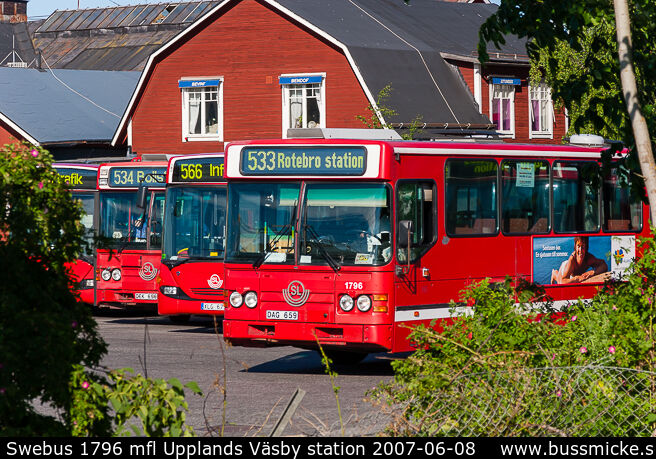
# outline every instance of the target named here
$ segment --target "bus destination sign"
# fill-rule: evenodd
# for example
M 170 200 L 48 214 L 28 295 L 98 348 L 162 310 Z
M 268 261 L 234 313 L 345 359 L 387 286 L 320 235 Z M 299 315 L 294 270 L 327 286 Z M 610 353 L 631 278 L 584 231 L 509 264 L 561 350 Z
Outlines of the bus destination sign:
M 143 184 L 149 186 L 158 185 L 163 187 L 165 183 L 166 167 L 149 167 L 145 166 L 135 167 L 117 166 L 119 167 L 111 167 L 109 174 L 109 179 L 108 183 L 110 187 L 125 188 L 131 188 L 138 187 Z
M 220 183 L 225 182 L 224 160 L 223 156 L 214 156 L 210 157 L 182 158 L 174 161 L 171 181 L 178 183 L 195 183 L 199 182 L 208 183 Z
M 80 168 L 64 167 L 66 168 L 59 167 L 55 167 L 61 179 L 73 189 L 89 189 L 96 190 L 97 173 L 97 169 Z
M 241 154 L 241 174 L 246 175 L 299 175 L 334 176 L 350 175 L 357 176 L 364 175 L 366 168 L 366 149 L 362 147 L 275 147 L 257 146 L 259 147 L 243 148 Z

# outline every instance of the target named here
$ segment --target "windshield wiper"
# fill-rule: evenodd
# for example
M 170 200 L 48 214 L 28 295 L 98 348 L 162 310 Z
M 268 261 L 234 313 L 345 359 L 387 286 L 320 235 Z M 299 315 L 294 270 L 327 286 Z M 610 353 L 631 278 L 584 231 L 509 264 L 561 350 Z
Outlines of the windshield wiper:
M 323 246 L 323 244 L 320 240 L 320 236 L 318 235 L 316 231 L 311 225 L 305 224 L 305 229 L 309 230 L 310 234 L 314 239 L 314 241 L 310 240 L 310 242 L 314 242 L 318 249 L 320 253 L 328 263 L 335 272 L 340 271 L 341 267 L 337 261 L 333 258 Z
M 179 258 L 175 260 L 167 259 L 161 261 L 165 264 L 170 268 L 174 268 L 188 262 L 209 261 L 207 260 L 214 261 L 223 261 L 223 256 L 219 257 L 199 256 L 193 256 L 191 257 Z
M 252 264 L 253 268 L 258 268 L 262 265 L 273 248 L 282 237 L 288 233 L 286 232 L 293 230 L 296 223 L 297 203 L 299 201 L 295 201 L 293 205 L 293 210 L 290 222 L 283 227 L 280 232 L 276 234 L 275 238 L 268 243 L 264 250 Z

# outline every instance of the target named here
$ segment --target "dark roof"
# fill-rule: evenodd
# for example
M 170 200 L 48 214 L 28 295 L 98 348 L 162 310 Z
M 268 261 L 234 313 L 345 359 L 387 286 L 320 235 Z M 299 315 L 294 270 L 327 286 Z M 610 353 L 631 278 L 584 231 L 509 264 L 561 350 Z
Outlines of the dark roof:
M 370 102 L 374 104 L 380 91 L 389 84 L 392 90 L 386 105 L 399 114 L 384 120 L 390 123 L 408 123 L 419 117 L 424 123 L 458 125 L 489 125 L 489 119 L 478 111 L 472 93 L 467 87 L 459 71 L 444 59 L 475 60 L 480 25 L 499 8 L 490 4 L 455 3 L 436 0 L 413 0 L 408 4 L 400 0 L 359 0 L 355 2 L 347 0 L 277 0 L 268 4 L 270 8 L 308 28 L 344 51 Z M 232 0 L 216 5 L 211 14 L 181 32 L 151 57 L 139 87 L 146 83 L 149 72 L 166 50 L 184 42 L 186 36 L 200 30 L 212 21 L 220 20 L 220 15 L 239 0 Z M 524 40 L 506 36 L 507 42 L 499 52 L 499 60 L 510 60 L 520 65 L 528 65 Z M 115 144 L 125 130 L 130 114 L 141 93 L 136 90 L 113 140 Z
M 498 5 L 445 2 L 441 0 L 413 0 L 406 4 L 401 0 L 360 0 L 353 2 L 346 0 L 278 0 L 278 3 L 335 37 L 348 46 L 356 46 L 394 50 L 408 49 L 411 45 L 423 51 L 435 51 L 468 57 L 477 56 L 478 34 L 481 24 L 498 9 Z M 525 40 L 521 40 L 509 35 L 500 52 L 506 55 L 516 55 L 526 58 Z
M 346 0 L 277 0 L 281 5 L 346 46 L 374 97 L 382 88 L 391 83 L 392 91 L 388 104 L 400 114 L 385 121 L 410 122 L 418 115 L 426 122 L 461 124 L 482 124 L 490 122 L 476 110 L 472 94 L 466 87 L 459 73 L 445 62 L 443 55 L 458 56 L 470 61 L 476 54 L 479 28 L 484 21 L 497 10 L 497 5 L 453 3 L 434 0 L 413 0 L 408 4 L 399 0 L 358 0 L 357 4 Z M 523 55 L 522 64 L 528 64 L 524 42 L 509 36 L 507 43 L 503 48 L 504 55 Z
M 0 68 L 0 117 L 28 139 L 42 145 L 62 143 L 109 143 L 116 129 L 123 112 L 139 78 L 139 72 L 111 72 L 70 70 L 58 69 L 53 72 L 19 68 Z
M 150 54 L 191 24 L 203 14 L 221 2 L 218 1 L 191 1 L 125 6 L 121 7 L 55 11 L 35 28 L 33 35 L 35 46 L 42 51 L 45 61 L 52 68 L 107 70 L 142 70 Z
M 35 59 L 35 52 L 30 35 L 28 30 L 27 23 L 0 23 L 0 66 L 6 66 L 14 62 L 19 63 L 23 63 L 27 66 L 34 63 Z

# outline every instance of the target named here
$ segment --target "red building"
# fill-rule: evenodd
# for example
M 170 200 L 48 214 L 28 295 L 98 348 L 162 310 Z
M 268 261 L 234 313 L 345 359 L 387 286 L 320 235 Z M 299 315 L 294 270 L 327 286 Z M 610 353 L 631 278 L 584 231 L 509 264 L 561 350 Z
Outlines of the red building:
M 233 140 L 284 136 L 290 127 L 366 127 L 356 116 L 368 116 L 367 106 L 378 107 L 380 90 L 390 85 L 390 96 L 379 108 L 392 108 L 396 114 L 383 111 L 380 118 L 403 131 L 414 119 L 426 124 L 419 137 L 432 137 L 474 129 L 487 132 L 495 126 L 506 141 L 559 141 L 565 134 L 565 117 L 554 113 L 547 87 L 530 88 L 527 80 L 529 65 L 524 42 L 510 37 L 498 55 L 491 50 L 492 62 L 481 69 L 475 53 L 481 23 L 495 11 L 496 5 L 414 0 L 408 5 L 396 0 L 332 1 L 329 5 L 319 0 L 228 0 L 214 7 L 151 55 L 113 140 L 113 145 L 129 144 L 136 153 L 189 153 L 222 151 L 224 143 Z

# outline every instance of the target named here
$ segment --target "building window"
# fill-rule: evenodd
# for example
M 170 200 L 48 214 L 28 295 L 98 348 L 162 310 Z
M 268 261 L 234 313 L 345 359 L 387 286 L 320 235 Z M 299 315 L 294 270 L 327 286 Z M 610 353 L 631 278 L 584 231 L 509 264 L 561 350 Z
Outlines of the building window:
M 223 136 L 222 115 L 222 80 L 218 79 L 211 80 L 189 79 L 184 79 L 179 82 L 182 94 L 182 129 L 183 141 L 206 140 L 221 140 Z
M 500 84 L 492 83 L 490 93 L 490 108 L 492 123 L 496 125 L 497 131 L 502 134 L 514 137 L 515 132 L 514 111 L 514 93 L 515 95 L 514 85 L 508 84 Z
M 553 126 L 554 114 L 550 88 L 543 82 L 536 86 L 529 86 L 529 90 L 530 98 L 529 102 L 530 128 L 530 138 L 553 138 Z
M 287 129 L 292 128 L 306 128 L 325 127 L 325 110 L 324 75 L 286 75 L 279 78 L 282 89 L 283 105 L 283 137 L 287 136 Z

